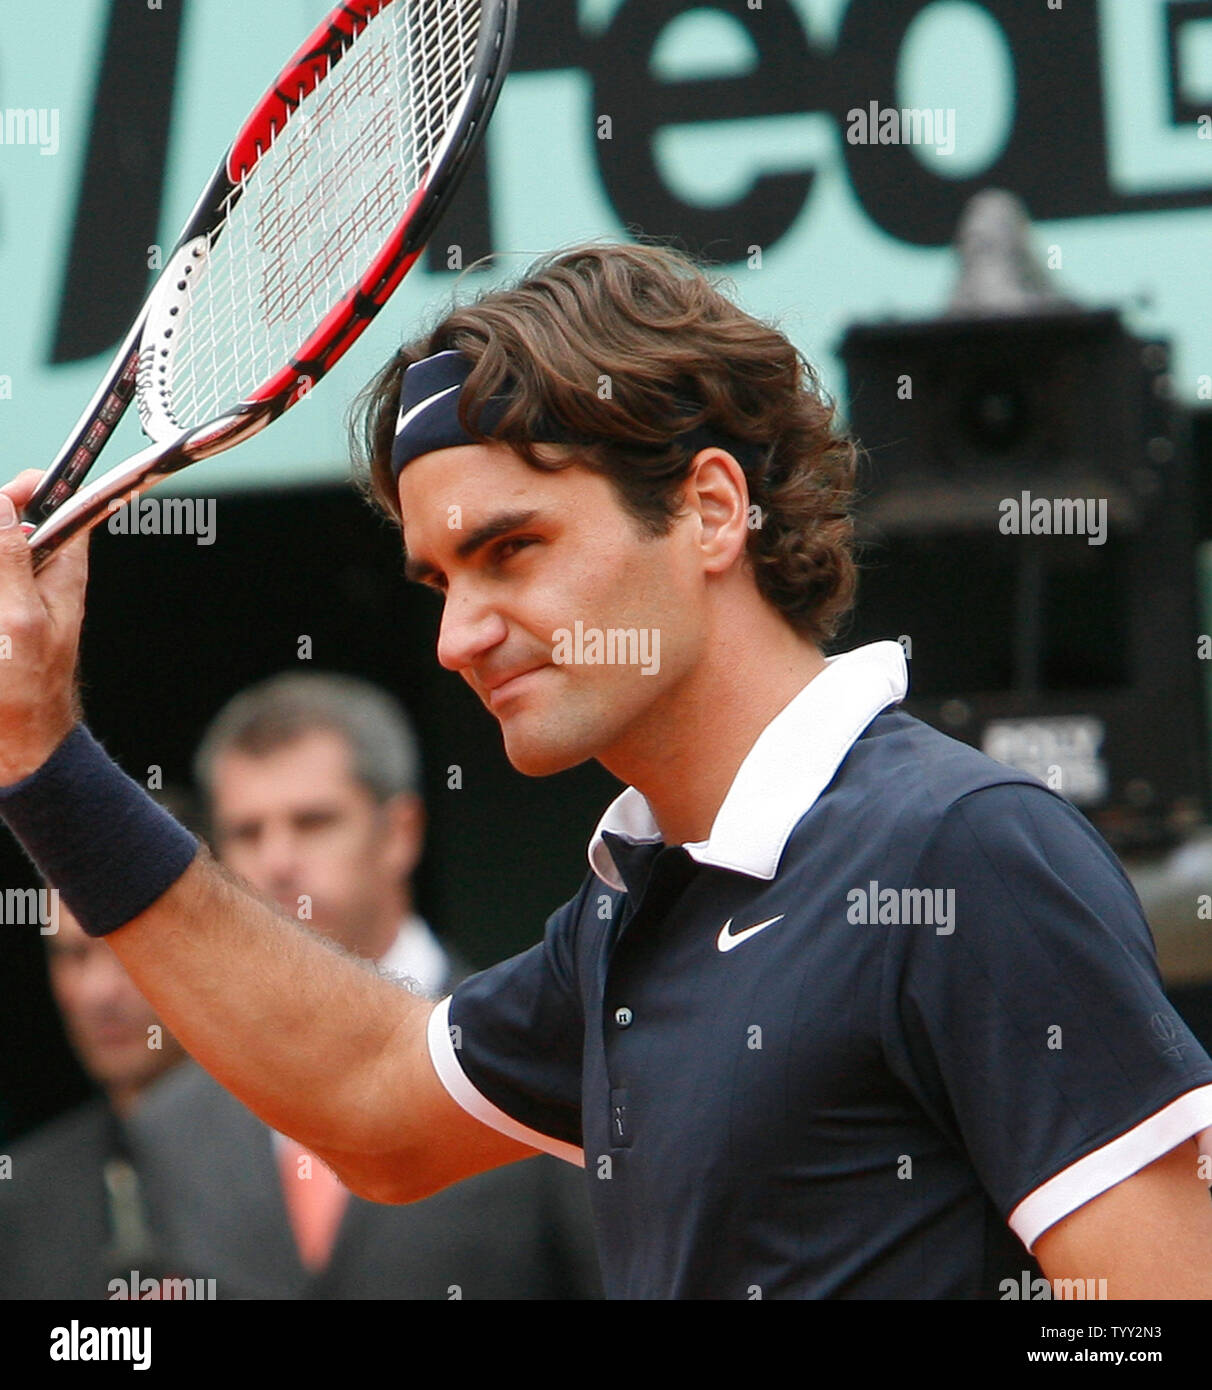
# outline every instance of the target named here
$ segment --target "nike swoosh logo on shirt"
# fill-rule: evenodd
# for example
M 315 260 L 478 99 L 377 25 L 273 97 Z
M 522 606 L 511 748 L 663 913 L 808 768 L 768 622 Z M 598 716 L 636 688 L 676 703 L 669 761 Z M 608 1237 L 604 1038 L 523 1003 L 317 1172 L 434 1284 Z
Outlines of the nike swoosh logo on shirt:
M 717 947 L 722 952 L 728 952 L 770 926 L 782 920 L 785 914 L 781 914 L 742 930 L 734 934 L 730 932 L 732 921 L 731 917 L 722 927 L 717 938 Z

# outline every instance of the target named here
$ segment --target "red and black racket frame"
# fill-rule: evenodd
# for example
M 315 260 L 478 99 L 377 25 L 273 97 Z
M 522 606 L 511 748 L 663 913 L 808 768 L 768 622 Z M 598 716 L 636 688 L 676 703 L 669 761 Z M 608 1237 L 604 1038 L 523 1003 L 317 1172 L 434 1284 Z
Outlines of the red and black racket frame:
M 24 519 L 38 566 L 56 547 L 139 489 L 252 436 L 287 410 L 336 364 L 379 312 L 423 250 L 481 142 L 508 71 L 516 27 L 517 0 L 484 0 L 473 73 L 458 121 L 447 136 L 438 161 L 412 199 L 398 225 L 360 281 L 329 312 L 287 365 L 225 415 L 131 457 L 129 466 L 85 489 L 82 483 L 134 396 L 153 289 L 99 388 L 24 509 Z M 182 246 L 218 231 L 247 178 L 290 111 L 343 56 L 353 38 L 383 9 L 405 0 L 351 0 L 329 15 L 304 43 L 248 118 L 194 209 L 165 266 L 169 267 Z M 78 501 L 55 523 L 60 508 L 79 491 Z

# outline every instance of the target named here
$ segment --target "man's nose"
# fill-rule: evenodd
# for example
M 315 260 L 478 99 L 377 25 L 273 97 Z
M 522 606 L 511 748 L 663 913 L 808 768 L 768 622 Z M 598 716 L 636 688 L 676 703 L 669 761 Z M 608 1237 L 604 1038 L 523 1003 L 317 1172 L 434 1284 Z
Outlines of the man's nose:
M 121 1002 L 126 978 L 120 962 L 108 953 L 92 952 L 83 969 L 79 990 L 80 998 L 85 1005 L 94 1009 L 108 1010 Z
M 507 624 L 498 610 L 487 602 L 482 592 L 471 584 L 459 585 L 452 583 L 446 595 L 437 646 L 438 661 L 446 669 L 457 672 L 464 672 L 481 656 L 503 641 L 507 633 Z
M 264 826 L 258 838 L 253 856 L 253 873 L 259 881 L 256 886 L 264 891 L 271 891 L 285 882 L 292 882 L 297 871 L 298 853 L 297 836 L 290 826 L 284 824 Z

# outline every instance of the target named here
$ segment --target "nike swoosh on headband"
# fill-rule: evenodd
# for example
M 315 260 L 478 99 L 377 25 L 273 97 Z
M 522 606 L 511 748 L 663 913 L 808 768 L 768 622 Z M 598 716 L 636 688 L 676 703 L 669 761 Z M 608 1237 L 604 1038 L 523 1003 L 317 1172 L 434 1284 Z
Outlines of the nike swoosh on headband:
M 404 467 L 419 455 L 478 442 L 459 420 L 459 391 L 473 370 L 473 363 L 457 349 L 447 349 L 412 364 L 403 374 L 391 463 L 393 478 L 397 480 Z M 744 466 L 757 467 L 766 452 L 766 446 L 734 439 L 711 426 L 702 425 L 674 437 L 691 451 L 716 445 L 731 451 Z M 580 436 L 556 419 L 544 418 L 532 423 L 530 441 L 536 443 L 584 444 L 593 441 Z M 515 389 L 507 382 L 500 393 L 485 402 L 477 424 L 482 433 L 490 437 L 508 408 Z M 685 408 L 694 410 L 694 403 L 686 401 Z
M 412 421 L 442 398 L 460 390 L 461 384 L 457 383 L 436 393 L 405 411 L 403 405 L 397 418 L 395 434 L 398 436 Z

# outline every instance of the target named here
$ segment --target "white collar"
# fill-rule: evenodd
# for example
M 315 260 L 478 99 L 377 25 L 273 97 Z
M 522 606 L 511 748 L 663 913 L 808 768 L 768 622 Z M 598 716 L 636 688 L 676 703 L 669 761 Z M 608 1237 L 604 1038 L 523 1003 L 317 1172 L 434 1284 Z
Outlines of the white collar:
M 683 846 L 698 863 L 737 871 L 768 880 L 773 879 L 791 831 L 827 787 L 855 741 L 880 712 L 905 698 L 908 682 L 904 652 L 897 642 L 880 641 L 826 659 L 826 667 L 763 729 L 743 761 L 718 812 L 707 840 Z M 662 837 L 646 797 L 630 786 L 605 810 L 588 848 L 590 869 L 613 889 L 624 889 L 603 834 L 608 831 L 634 843 L 659 843 Z
M 414 914 L 402 922 L 399 932 L 389 948 L 376 962 L 380 972 L 395 975 L 402 975 L 417 981 L 426 994 L 435 995 L 441 992 L 448 980 L 450 966 L 445 952 L 423 919 Z

